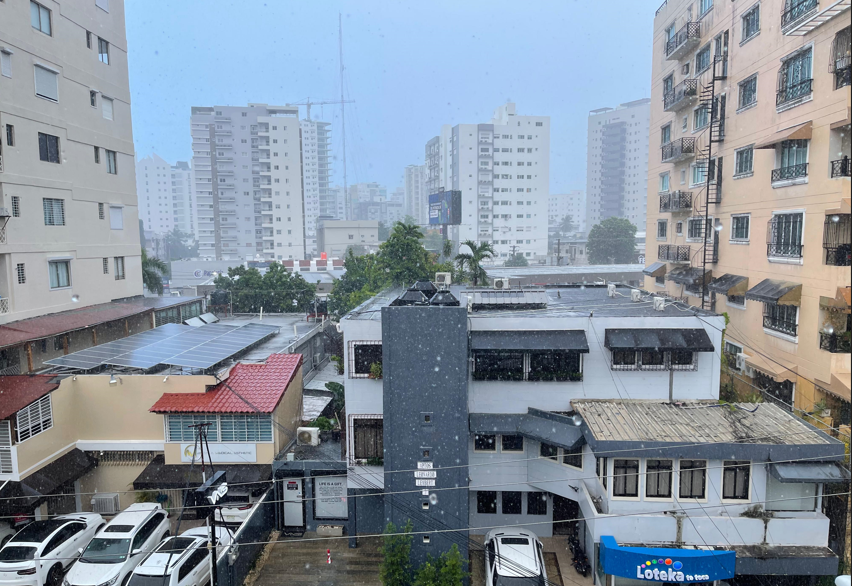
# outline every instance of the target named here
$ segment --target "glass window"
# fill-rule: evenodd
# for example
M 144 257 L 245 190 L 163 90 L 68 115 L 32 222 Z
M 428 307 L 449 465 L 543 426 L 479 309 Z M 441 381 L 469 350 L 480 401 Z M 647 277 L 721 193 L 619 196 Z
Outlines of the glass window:
M 524 356 L 523 352 L 503 351 L 479 351 L 474 353 L 474 369 L 472 375 L 473 380 L 524 380 Z
M 750 474 L 750 462 L 746 461 L 725 461 L 723 469 L 723 485 L 722 496 L 725 499 L 740 500 L 748 500 L 749 496 Z
M 43 67 L 36 65 L 34 66 L 35 80 L 35 92 L 37 96 L 53 101 L 58 101 L 58 74 Z
M 110 206 L 109 210 L 110 220 L 110 228 L 113 230 L 123 230 L 123 207 L 119 206 Z
M 693 130 L 698 130 L 705 127 L 709 124 L 709 107 L 702 106 L 693 111 Z
M 749 240 L 750 228 L 750 215 L 737 215 L 732 217 L 732 231 L 731 240 L 744 241 Z
M 496 435 L 479 434 L 475 434 L 474 439 L 474 449 L 477 451 L 496 451 Z
M 194 442 L 195 438 L 195 428 L 190 426 L 205 423 L 210 423 L 208 430 L 208 441 L 219 441 L 218 424 L 218 419 L 216 415 L 206 415 L 200 414 L 194 415 L 166 414 L 167 441 L 172 442 Z
M 507 515 L 520 515 L 522 512 L 522 492 L 518 491 L 504 491 L 502 494 L 502 514 Z
M 562 455 L 562 464 L 579 469 L 583 469 L 583 450 L 582 446 L 574 448 L 564 448 Z
M 497 510 L 497 491 L 477 491 L 476 495 L 477 503 L 477 513 L 482 514 L 496 514 Z
M 695 57 L 695 75 L 698 75 L 709 68 L 711 60 L 711 49 L 709 44 L 708 44 L 698 52 Z
M 669 192 L 670 188 L 670 175 L 668 172 L 661 174 L 660 173 L 659 190 L 660 193 L 664 193 Z
M 812 91 L 812 49 L 808 48 L 795 54 L 784 61 L 779 69 L 778 84 L 777 105 L 781 105 L 792 100 L 810 95 Z
M 49 394 L 20 410 L 16 414 L 16 424 L 18 443 L 22 442 L 51 428 L 52 428 L 52 409 L 51 396 Z
M 114 257 L 114 270 L 115 280 L 125 280 L 125 257 Z
M 352 345 L 352 351 L 353 361 L 350 365 L 350 376 L 357 375 L 365 377 L 370 375 L 372 363 L 382 364 L 382 345 L 379 343 L 361 343 Z
M 772 257 L 801 258 L 803 247 L 802 243 L 803 233 L 803 213 L 787 213 L 785 214 L 774 214 L 769 222 L 767 238 L 767 256 Z
M 524 438 L 520 435 L 502 435 L 501 438 L 503 452 L 523 452 L 524 448 Z
M 221 441 L 226 442 L 269 442 L 273 440 L 271 416 L 266 414 L 227 414 L 219 416 Z M 359 422 L 365 420 L 355 419 L 353 424 Z
M 596 474 L 602 484 L 603 488 L 607 488 L 608 470 L 608 457 L 603 457 L 601 458 L 596 458 Z
M 50 288 L 52 289 L 68 287 L 70 286 L 70 261 L 52 261 L 48 263 L 49 268 Z
M 553 445 L 545 443 L 540 443 L 540 457 L 550 459 L 554 461 L 558 461 L 558 448 Z
M 41 161 L 60 164 L 59 137 L 42 133 L 38 133 L 39 151 L 39 157 Z
M 803 139 L 799 140 L 792 140 L 782 141 L 779 156 L 779 168 L 785 168 L 807 163 L 808 155 L 808 140 Z
M 691 175 L 690 184 L 691 186 L 702 185 L 706 183 L 707 175 L 707 166 L 703 164 L 696 164 L 691 166 Z
M 735 162 L 735 175 L 741 175 L 753 173 L 753 147 L 749 146 L 736 151 Z
M 699 17 L 707 13 L 713 6 L 713 0 L 699 0 Z
M 763 324 L 764 328 L 793 336 L 797 336 L 798 307 L 791 305 L 783 305 L 764 303 Z
M 671 140 L 671 124 L 667 124 L 661 128 L 661 144 L 668 144 Z
M 738 94 L 738 108 L 741 109 L 756 103 L 757 99 L 757 73 L 744 80 L 738 84 L 739 91 Z
M 544 492 L 527 492 L 527 514 L 532 515 L 547 515 L 547 494 Z
M 46 226 L 65 226 L 64 205 L 64 200 L 55 198 L 43 198 L 43 204 L 44 222 Z
M 679 465 L 680 469 L 679 480 L 679 498 L 705 499 L 706 477 L 706 469 L 707 465 L 706 460 L 681 460 Z
M 667 220 L 657 220 L 657 239 L 666 239 L 667 235 Z
M 620 497 L 634 497 L 638 496 L 639 477 L 639 459 L 614 459 L 613 470 L 613 496 Z
M 612 350 L 612 365 L 614 369 L 619 369 L 616 367 L 621 367 L 621 369 L 630 368 L 635 368 L 637 364 L 637 357 L 635 351 L 625 350 Z
M 30 2 L 31 22 L 32 27 L 48 35 L 52 35 L 51 26 L 51 11 L 45 7 L 33 1 Z
M 673 460 L 648 459 L 646 462 L 646 497 L 651 498 L 671 498 Z
M 755 35 L 760 31 L 760 5 L 757 4 L 742 16 L 742 41 L 746 41 Z
M 665 352 L 654 350 L 641 351 L 641 367 L 644 369 L 648 369 L 659 370 L 665 366 Z
M 99 60 L 105 64 L 109 64 L 109 43 L 105 40 L 99 37 L 98 40 L 98 46 Z

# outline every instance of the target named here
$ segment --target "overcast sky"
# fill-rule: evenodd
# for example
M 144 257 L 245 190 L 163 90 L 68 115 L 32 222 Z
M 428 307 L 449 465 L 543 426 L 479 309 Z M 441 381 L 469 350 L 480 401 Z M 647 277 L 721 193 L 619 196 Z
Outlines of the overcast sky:
M 585 188 L 586 121 L 589 110 L 648 97 L 650 84 L 652 21 L 660 0 L 574 1 L 432 0 L 428 2 L 272 0 L 127 0 L 126 11 L 133 121 L 137 158 L 155 152 L 171 163 L 191 158 L 189 119 L 191 106 L 242 105 L 253 102 L 281 105 L 306 99 L 339 101 L 338 14 L 342 12 L 346 95 L 346 130 L 349 183 L 379 181 L 392 190 L 402 184 L 403 168 L 409 164 L 423 164 L 425 142 L 439 133 L 442 124 L 487 123 L 496 107 L 511 98 L 520 113 L 551 116 L 551 193 Z M 312 107 L 312 117 L 333 122 L 334 184 L 342 184 L 340 105 Z

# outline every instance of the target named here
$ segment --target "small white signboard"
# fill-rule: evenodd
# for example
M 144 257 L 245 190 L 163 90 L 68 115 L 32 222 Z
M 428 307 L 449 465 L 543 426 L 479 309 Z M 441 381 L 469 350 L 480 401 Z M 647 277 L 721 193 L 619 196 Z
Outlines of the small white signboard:
M 436 482 L 435 479 L 416 479 L 415 482 L 416 486 L 423 486 L 434 487 Z
M 417 466 L 418 470 L 432 470 L 433 468 L 433 462 L 429 461 L 418 461 Z
M 256 444 L 252 443 L 211 443 L 209 445 L 209 454 L 204 450 L 204 459 L 212 458 L 213 463 L 257 463 L 257 453 Z M 180 443 L 181 453 L 181 461 L 187 463 L 192 462 L 194 454 L 196 464 L 200 465 L 201 457 L 201 450 L 199 449 L 195 452 L 197 448 L 195 444 L 189 443 Z
M 414 478 L 436 478 L 437 472 L 433 470 L 421 470 L 419 471 L 414 471 Z

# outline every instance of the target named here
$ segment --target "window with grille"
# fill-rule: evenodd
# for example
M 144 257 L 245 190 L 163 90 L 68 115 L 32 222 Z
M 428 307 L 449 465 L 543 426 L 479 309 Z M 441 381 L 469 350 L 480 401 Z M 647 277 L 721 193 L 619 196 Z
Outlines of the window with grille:
M 372 364 L 377 363 L 381 366 L 382 360 L 382 346 L 380 342 L 363 341 L 365 342 L 350 342 L 349 363 L 349 374 L 350 378 L 369 378 Z
M 224 414 L 219 416 L 219 423 L 220 441 L 225 442 L 273 442 L 273 436 L 271 415 L 265 414 Z
M 66 260 L 61 261 L 52 261 L 48 263 L 50 288 L 53 289 L 68 287 L 70 286 L 70 261 Z
M 125 257 L 115 257 L 114 259 L 115 271 L 114 269 L 115 276 L 115 280 L 125 280 Z
M 703 239 L 705 232 L 705 218 L 689 218 L 687 224 L 687 238 L 692 239 Z M 706 222 L 708 227 L 712 226 L 712 219 L 707 219 Z
M 637 368 L 637 354 L 635 351 L 623 350 L 612 350 L 612 370 L 629 370 Z
M 65 226 L 64 205 L 64 200 L 53 198 L 43 198 L 43 202 L 44 222 L 46 226 Z
M 109 261 L 108 257 L 104 257 L 102 260 L 103 266 L 103 273 L 105 274 L 109 274 Z
M 767 255 L 771 257 L 794 258 L 801 258 L 803 253 L 803 213 L 774 214 L 769 222 L 767 233 Z
M 5 474 L 10 474 L 14 472 L 11 450 L 12 445 L 11 424 L 11 420 L 0 420 L 0 473 Z
M 354 418 L 352 421 L 353 445 L 354 459 L 365 460 L 375 458 L 383 458 L 384 454 L 383 449 L 383 419 Z
M 809 141 L 804 138 L 799 140 L 790 140 L 782 141 L 779 154 L 779 168 L 787 168 L 807 163 L 808 155 L 808 146 Z
M 778 75 L 777 98 L 777 105 L 781 106 L 792 101 L 809 96 L 812 92 L 812 51 L 810 47 L 805 50 L 800 51 L 782 62 Z
M 190 415 L 176 414 L 167 414 L 166 419 L 167 441 L 172 442 L 194 442 L 196 433 L 196 429 L 190 426 L 206 423 L 211 424 L 207 429 L 208 441 L 219 442 L 219 435 L 218 418 L 216 415 L 204 414 L 194 414 Z
M 680 460 L 679 465 L 679 498 L 704 499 L 706 491 L 706 472 L 707 464 L 706 460 Z
M 723 477 L 722 498 L 736 500 L 748 500 L 749 496 L 750 476 L 750 462 L 746 461 L 725 461 L 723 467 Z
M 21 217 L 20 208 L 20 196 L 11 196 L 12 216 L 15 217 Z
M 745 42 L 760 32 L 760 5 L 758 3 L 741 17 L 742 27 L 742 42 Z
M 29 439 L 51 428 L 53 424 L 51 396 L 48 394 L 17 412 L 16 416 L 17 442 L 20 443 Z
M 17 263 L 16 268 L 17 280 L 18 284 L 26 284 L 26 279 L 25 264 L 23 263 Z
M 59 137 L 38 132 L 39 154 L 40 161 L 52 163 L 60 163 L 60 158 Z
M 852 82 L 852 27 L 847 27 L 837 33 L 832 43 L 831 56 L 831 61 L 829 65 L 829 70 L 835 74 L 835 89 L 850 85 Z
M 792 336 L 797 336 L 798 307 L 791 305 L 784 305 L 765 303 L 763 315 L 763 327 L 767 329 Z
M 667 220 L 657 220 L 657 239 L 666 239 L 667 235 Z
M 639 459 L 614 459 L 613 466 L 613 496 L 618 497 L 638 497 L 639 475 Z
M 753 147 L 749 146 L 736 151 L 735 158 L 735 177 L 738 176 L 748 175 L 753 173 Z
M 648 459 L 646 462 L 646 497 L 651 498 L 671 498 L 673 460 Z
M 748 241 L 750 232 L 750 214 L 744 214 L 742 215 L 738 215 L 732 216 L 732 227 L 731 240 L 736 241 Z
M 105 218 L 105 207 L 103 203 L 98 203 L 98 216 L 100 220 L 104 220 Z

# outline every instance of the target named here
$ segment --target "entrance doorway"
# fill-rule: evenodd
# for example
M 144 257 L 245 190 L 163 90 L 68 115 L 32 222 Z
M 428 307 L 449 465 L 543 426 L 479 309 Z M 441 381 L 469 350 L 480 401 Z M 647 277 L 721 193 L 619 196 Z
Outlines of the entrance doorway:
M 572 535 L 576 534 L 577 519 L 580 515 L 578 502 L 553 494 L 553 535 Z

